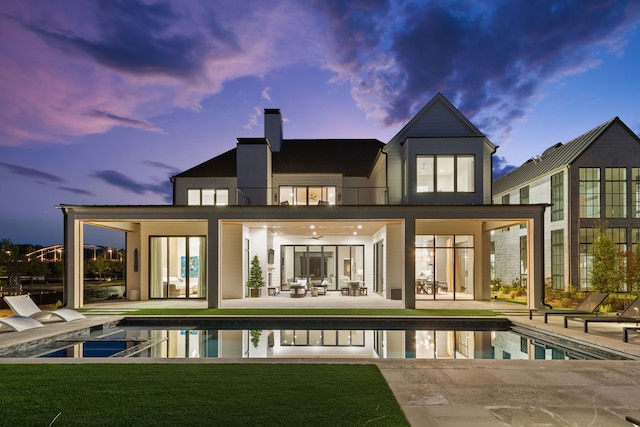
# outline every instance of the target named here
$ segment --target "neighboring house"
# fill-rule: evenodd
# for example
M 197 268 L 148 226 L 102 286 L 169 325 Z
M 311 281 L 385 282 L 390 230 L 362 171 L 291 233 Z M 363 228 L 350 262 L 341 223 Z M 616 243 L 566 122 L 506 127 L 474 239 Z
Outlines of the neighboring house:
M 533 158 L 493 183 L 493 201 L 497 204 L 525 205 L 531 203 L 547 203 L 551 205 L 545 214 L 544 229 L 545 252 L 544 266 L 545 278 L 552 278 L 552 288 L 559 290 L 570 289 L 584 291 L 591 290 L 589 272 L 591 267 L 592 247 L 598 227 L 602 225 L 621 251 L 635 250 L 640 238 L 640 139 L 617 116 L 565 144 L 558 143 L 550 147 L 540 156 Z M 492 245 L 496 259 L 494 278 L 500 279 L 503 284 L 510 284 L 515 280 L 525 281 L 530 272 L 527 251 L 527 229 L 516 226 L 494 233 Z
M 414 308 L 417 299 L 490 300 L 491 232 L 514 224 L 527 224 L 531 290 L 529 305 L 534 308 L 542 291 L 542 224 L 545 205 L 495 206 L 491 204 L 492 155 L 497 148 L 442 95 L 438 94 L 387 144 L 371 139 L 284 140 L 280 110 L 265 109 L 265 137 L 239 138 L 236 147 L 173 177 L 174 204 L 165 206 L 83 206 L 61 205 L 65 223 L 65 286 L 66 306 L 82 307 L 83 225 L 92 225 L 126 231 L 127 267 L 126 295 L 130 299 L 206 298 L 209 307 L 224 307 L 226 300 L 248 297 L 246 286 L 251 257 L 258 255 L 269 291 L 262 294 L 266 299 L 279 290 L 296 296 L 301 279 L 322 286 L 328 292 L 365 294 L 371 298 L 403 299 L 406 308 Z

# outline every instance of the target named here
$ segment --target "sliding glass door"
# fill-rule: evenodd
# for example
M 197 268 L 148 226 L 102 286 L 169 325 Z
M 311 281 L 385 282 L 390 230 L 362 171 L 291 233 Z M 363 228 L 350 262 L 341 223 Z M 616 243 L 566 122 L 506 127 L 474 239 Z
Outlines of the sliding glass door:
M 283 245 L 281 249 L 281 288 L 287 291 L 289 283 L 299 279 L 305 278 L 312 282 L 320 283 L 325 279 L 327 283 L 327 290 L 339 290 L 346 285 L 346 281 L 355 280 L 364 281 L 364 245 Z
M 161 236 L 150 238 L 150 298 L 206 298 L 205 254 L 206 244 L 205 237 L 190 236 L 186 237 L 178 237 Z
M 472 299 L 474 295 L 474 239 L 472 235 L 417 235 L 416 240 L 415 253 L 416 295 L 429 295 L 429 298 L 438 299 Z

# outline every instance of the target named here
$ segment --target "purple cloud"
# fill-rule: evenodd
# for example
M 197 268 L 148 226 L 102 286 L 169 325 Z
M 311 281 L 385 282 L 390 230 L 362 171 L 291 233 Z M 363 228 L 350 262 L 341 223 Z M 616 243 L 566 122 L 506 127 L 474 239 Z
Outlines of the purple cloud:
M 513 121 L 523 118 L 545 84 L 597 66 L 605 53 L 622 53 L 627 39 L 640 20 L 640 3 L 596 0 L 585 3 L 579 0 L 497 1 L 404 2 L 316 0 L 308 3 L 286 0 L 277 3 L 244 1 L 213 3 L 206 1 L 174 2 L 150 2 L 139 0 L 65 3 L 7 0 L 0 2 L 0 58 L 0 145 L 18 145 L 28 140 L 68 141 L 68 137 L 106 132 L 118 125 L 159 132 L 152 119 L 180 107 L 199 111 L 203 100 L 221 91 L 225 83 L 249 76 L 263 79 L 268 73 L 298 64 L 328 69 L 335 75 L 328 83 L 349 83 L 355 104 L 369 117 L 389 126 L 405 122 L 438 91 L 442 92 L 483 131 L 501 138 L 508 136 Z M 261 95 L 268 100 L 268 90 Z
M 173 192 L 172 184 L 168 179 L 164 180 L 157 180 L 160 182 L 151 184 L 139 182 L 119 172 L 112 170 L 103 170 L 99 171 L 95 171 L 89 175 L 104 182 L 127 192 L 142 195 L 149 193 L 157 194 L 163 197 L 166 202 L 172 202 Z
M 126 191 L 141 195 L 145 194 L 148 190 L 146 185 L 137 182 L 122 173 L 112 170 L 103 170 L 101 171 L 94 171 L 91 176 Z
M 78 195 L 90 196 L 94 196 L 96 195 L 92 192 L 88 190 L 76 188 L 60 186 L 59 185 L 58 189 Z
M 163 130 L 146 121 L 123 117 L 110 113 L 103 111 L 97 110 L 93 110 L 86 115 L 98 118 L 103 118 L 112 122 L 118 125 L 126 127 L 143 129 L 161 133 L 165 133 Z
M 54 175 L 34 169 L 18 165 L 2 162 L 0 162 L 0 166 L 4 167 L 12 173 L 16 175 L 22 176 L 35 179 L 37 182 L 48 183 L 46 182 L 62 183 L 66 182 L 64 179 L 58 176 Z
M 148 160 L 142 163 L 156 168 L 168 170 L 172 175 L 179 173 L 182 170 L 175 167 L 161 162 Z

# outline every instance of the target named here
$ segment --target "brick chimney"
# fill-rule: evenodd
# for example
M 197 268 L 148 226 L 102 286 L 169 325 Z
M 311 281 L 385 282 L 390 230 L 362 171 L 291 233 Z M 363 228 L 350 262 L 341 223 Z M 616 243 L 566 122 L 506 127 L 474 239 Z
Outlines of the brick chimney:
M 281 147 L 283 136 L 283 123 L 280 109 L 264 109 L 264 136 L 268 139 L 272 152 L 279 152 Z

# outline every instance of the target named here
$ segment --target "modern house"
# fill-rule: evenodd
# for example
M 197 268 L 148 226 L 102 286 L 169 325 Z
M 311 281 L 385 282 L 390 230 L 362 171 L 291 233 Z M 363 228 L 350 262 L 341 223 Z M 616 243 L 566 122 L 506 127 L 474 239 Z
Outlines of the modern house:
M 265 109 L 264 137 L 238 139 L 236 147 L 173 177 L 174 203 L 166 206 L 86 206 L 60 205 L 65 223 L 65 306 L 83 306 L 83 231 L 85 226 L 107 227 L 126 232 L 126 297 L 135 300 L 186 298 L 206 299 L 210 308 L 225 307 L 225 301 L 248 298 L 246 284 L 251 259 L 257 254 L 268 284 L 261 297 L 310 296 L 299 287 L 312 285 L 340 295 L 403 300 L 405 308 L 415 308 L 417 300 L 490 300 L 491 233 L 502 228 L 526 225 L 530 289 L 529 306 L 535 308 L 543 290 L 543 217 L 546 204 L 492 205 L 492 156 L 497 148 L 442 95 L 438 94 L 387 143 L 369 139 L 344 139 L 308 140 L 284 139 L 280 109 Z
M 514 205 L 526 205 L 530 203 L 546 203 L 552 205 L 544 215 L 545 245 L 544 272 L 546 278 L 551 278 L 553 289 L 564 290 L 570 287 L 575 290 L 586 291 L 590 289 L 589 273 L 591 266 L 592 246 L 600 226 L 604 226 L 607 233 L 619 247 L 620 251 L 635 250 L 640 240 L 640 139 L 619 118 L 615 117 L 565 144 L 557 143 L 511 172 L 493 182 L 493 200 L 495 204 Z M 496 260 L 494 277 L 508 284 L 516 280 L 525 281 L 531 273 L 527 252 L 529 231 L 521 226 L 516 226 L 494 233 L 492 244 Z

